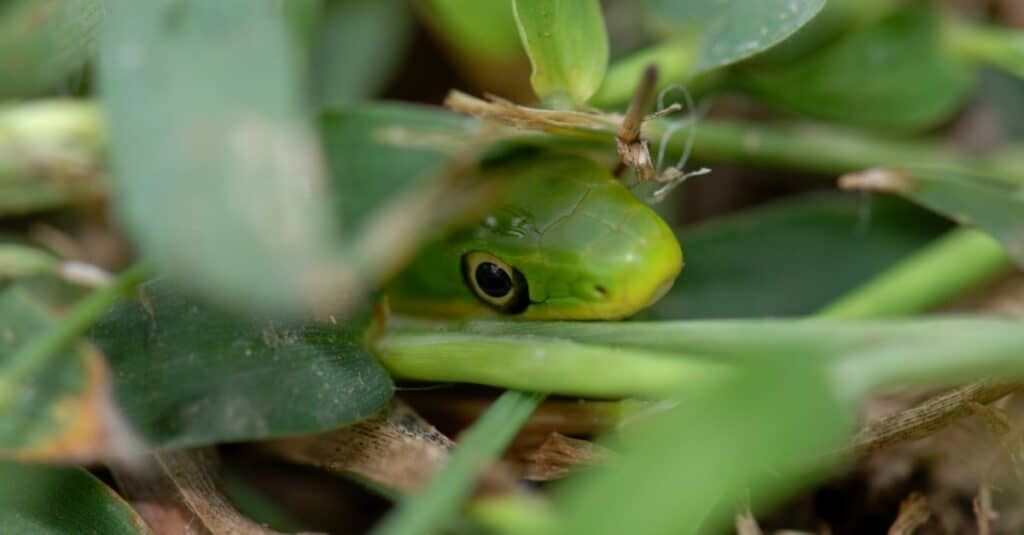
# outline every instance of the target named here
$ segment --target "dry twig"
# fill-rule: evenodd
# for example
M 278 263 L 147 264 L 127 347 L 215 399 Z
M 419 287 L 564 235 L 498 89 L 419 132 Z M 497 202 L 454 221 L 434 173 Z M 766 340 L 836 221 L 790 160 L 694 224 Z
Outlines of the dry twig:
M 864 426 L 854 437 L 848 447 L 855 456 L 863 456 L 879 450 L 926 437 L 936 433 L 953 422 L 976 412 L 972 404 L 978 403 L 984 404 L 993 402 L 1019 389 L 1021 385 L 980 381 L 951 391 L 935 397 L 907 410 L 896 413 Z

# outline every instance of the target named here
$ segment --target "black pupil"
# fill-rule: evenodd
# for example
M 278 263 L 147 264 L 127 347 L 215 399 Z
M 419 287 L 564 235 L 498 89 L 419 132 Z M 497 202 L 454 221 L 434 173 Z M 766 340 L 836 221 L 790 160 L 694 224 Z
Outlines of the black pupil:
M 475 277 L 478 287 L 489 296 L 497 298 L 506 296 L 512 288 L 512 281 L 508 273 L 496 264 L 489 262 L 482 262 L 477 267 L 475 271 Z

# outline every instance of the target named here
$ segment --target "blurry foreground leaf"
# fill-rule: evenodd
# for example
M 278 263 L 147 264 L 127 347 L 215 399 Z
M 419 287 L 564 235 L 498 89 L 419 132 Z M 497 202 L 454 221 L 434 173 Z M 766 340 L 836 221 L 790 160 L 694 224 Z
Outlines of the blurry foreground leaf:
M 149 283 L 140 288 L 140 301 L 123 301 L 91 333 L 93 341 L 103 349 L 113 367 L 117 401 L 137 429 L 154 446 L 161 448 L 203 445 L 221 442 L 259 439 L 315 432 L 339 427 L 366 418 L 384 406 L 393 394 L 390 379 L 363 346 L 364 321 L 352 317 L 339 325 L 287 324 L 263 317 L 235 315 L 191 297 L 165 283 Z
M 584 104 L 597 90 L 603 79 L 608 60 L 608 38 L 599 0 L 562 0 L 555 2 L 544 0 L 513 0 L 515 15 L 522 42 L 533 67 L 531 82 L 535 91 L 542 100 L 556 108 L 567 108 Z
M 144 535 L 152 532 L 134 510 L 113 491 L 83 469 L 76 467 L 60 467 L 0 462 L 0 523 L 4 532 L 25 535 L 48 534 L 97 533 L 115 535 Z
M 502 453 L 515 436 L 521 425 L 527 420 L 544 398 L 543 394 L 513 391 L 505 391 L 490 407 L 485 414 L 464 432 L 440 471 L 420 490 L 402 500 L 397 509 L 379 523 L 372 533 L 379 535 L 413 535 L 436 532 L 444 528 L 470 494 L 485 467 Z
M 371 98 L 392 75 L 408 40 L 411 28 L 409 7 L 404 0 L 335 0 L 327 3 L 315 34 L 312 63 L 310 73 L 313 78 L 314 98 L 320 108 L 331 108 Z
M 623 435 L 622 455 L 609 465 L 574 478 L 558 489 L 557 498 L 564 509 L 550 533 L 617 534 L 621 533 L 674 534 L 717 532 L 723 530 L 748 491 L 756 506 L 773 505 L 816 477 L 827 464 L 819 455 L 839 445 L 850 423 L 849 409 L 838 402 L 827 374 L 820 367 L 794 361 L 769 365 L 753 366 L 722 383 L 687 388 L 676 407 L 632 426 Z
M 775 45 L 793 33 L 814 17 L 825 4 L 825 0 L 692 0 L 684 2 L 673 0 L 647 0 L 647 19 L 654 28 L 667 36 L 678 38 L 690 35 L 700 35 L 701 50 L 693 66 L 693 71 L 699 72 L 731 64 L 759 53 Z
M 402 192 L 413 192 L 430 184 L 452 161 L 456 153 L 467 143 L 468 136 L 480 126 L 476 120 L 456 115 L 440 108 L 396 103 L 378 103 L 373 105 L 353 106 L 323 114 L 319 123 L 330 173 L 333 212 L 338 215 L 347 238 L 353 238 L 362 230 L 373 215 Z
M 643 319 L 662 319 L 785 316 L 809 315 L 929 242 L 945 228 L 941 220 L 907 204 L 880 197 L 833 194 L 816 194 L 779 202 L 678 230 L 677 234 L 687 258 L 686 266 L 668 294 L 641 314 Z
M 114 0 L 110 5 L 102 46 L 100 80 L 110 124 L 118 210 L 145 255 L 192 287 L 229 302 L 289 310 L 313 303 L 328 305 L 351 299 L 353 274 L 332 258 L 334 244 L 326 206 L 321 200 L 325 184 L 322 159 L 312 127 L 305 121 L 298 46 L 278 12 L 278 3 L 267 0 L 181 1 L 137 2 L 133 0 Z
M 90 344 L 78 343 L 63 348 L 45 365 L 14 385 L 16 394 L 0 411 L 0 457 L 30 460 L 89 462 L 119 456 L 132 446 L 130 437 L 124 434 L 124 426 L 112 405 L 110 393 L 110 374 L 102 356 Z M 30 342 L 54 329 L 59 319 L 18 285 L 0 289 L 0 378 L 10 373 L 11 360 Z
M 85 63 L 95 50 L 96 33 L 104 15 L 103 2 L 99 0 L 10 0 L 0 4 L 0 101 L 13 98 L 33 96 L 54 88 Z
M 741 87 L 777 107 L 818 118 L 886 131 L 908 132 L 927 128 L 947 119 L 963 104 L 971 88 L 974 73 L 969 65 L 951 53 L 943 39 L 942 19 L 936 11 L 925 7 L 915 7 L 898 11 L 873 24 L 856 29 L 835 43 L 807 58 L 772 69 L 751 69 L 739 75 L 738 82 Z

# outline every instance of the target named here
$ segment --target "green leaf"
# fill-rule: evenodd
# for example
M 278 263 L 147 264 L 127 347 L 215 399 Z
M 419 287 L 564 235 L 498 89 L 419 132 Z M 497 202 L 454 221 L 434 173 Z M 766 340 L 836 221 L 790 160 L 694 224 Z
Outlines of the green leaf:
M 791 361 L 785 364 L 751 367 L 726 382 L 684 393 L 674 408 L 634 425 L 623 436 L 622 454 L 613 463 L 571 479 L 555 495 L 562 514 L 549 533 L 617 534 L 622 533 L 666 534 L 723 532 L 730 524 L 737 504 L 749 493 L 755 507 L 775 503 L 821 474 L 826 462 L 820 455 L 837 447 L 851 423 L 850 408 L 838 402 L 827 375 L 818 367 Z
M 118 403 L 134 425 L 153 446 L 164 448 L 204 445 L 220 442 L 270 438 L 328 430 L 360 420 L 382 408 L 392 396 L 392 385 L 387 375 L 362 345 L 366 317 L 351 318 L 340 324 L 289 324 L 256 315 L 235 315 L 191 297 L 166 283 L 149 283 L 141 288 L 141 301 L 124 301 L 91 331 L 92 340 L 105 352 L 115 373 L 114 384 Z
M 322 114 L 320 128 L 330 173 L 331 187 L 330 205 L 341 220 L 343 230 L 352 238 L 360 231 L 375 212 L 379 211 L 401 191 L 412 191 L 430 184 L 452 160 L 454 154 L 467 140 L 472 131 L 480 125 L 476 120 L 463 117 L 439 108 L 406 104 L 390 103 L 355 106 Z
M 279 2 L 268 0 L 228 0 L 213 2 L 198 0 L 137 2 L 133 0 L 111 0 L 101 47 L 100 83 L 110 126 L 117 208 L 143 253 L 182 281 L 224 301 L 286 311 L 329 297 L 343 299 L 336 286 L 349 275 L 332 257 L 335 238 L 321 193 L 324 186 L 323 162 L 312 126 L 306 119 L 299 46 L 279 13 Z
M 672 38 L 699 36 L 703 46 L 692 68 L 694 72 L 701 72 L 738 62 L 770 48 L 783 40 L 803 26 L 819 12 L 825 4 L 825 0 L 651 0 L 647 0 L 647 17 L 652 26 Z
M 686 265 L 669 293 L 639 316 L 645 319 L 804 316 L 812 313 L 929 242 L 945 228 L 941 220 L 902 202 L 845 194 L 816 194 L 779 202 L 676 231 L 687 259 Z
M 973 71 L 968 64 L 950 53 L 944 42 L 940 16 L 932 9 L 917 7 L 898 11 L 873 24 L 858 28 L 836 43 L 801 61 L 771 69 L 760 70 L 754 69 L 738 74 L 736 82 L 741 88 L 773 106 L 818 118 L 883 131 L 912 132 L 931 127 L 947 119 L 964 104 L 974 80 Z
M 423 489 L 403 500 L 399 508 L 376 527 L 372 533 L 378 535 L 413 535 L 436 532 L 445 527 L 471 492 L 486 465 L 498 457 L 516 436 L 519 429 L 541 403 L 545 396 L 537 393 L 505 391 L 469 429 L 461 434 L 458 444 L 444 464 L 442 469 Z
M 11 0 L 0 5 L 0 101 L 13 98 L 33 96 L 54 88 L 85 63 L 94 52 L 97 29 L 103 18 L 104 12 L 101 0 Z
M 514 0 L 513 4 L 516 21 L 522 42 L 533 68 L 531 82 L 536 93 L 544 101 L 557 109 L 583 105 L 596 91 L 602 82 L 608 61 L 608 38 L 599 0 Z
M 40 534 L 57 535 L 76 533 L 98 533 L 114 535 L 142 535 L 151 533 L 143 520 L 116 493 L 83 469 L 76 467 L 60 467 L 0 462 L 0 499 L 0 522 L 5 532 L 32 535 Z
M 511 0 L 502 0 L 495 2 L 481 2 L 477 0 L 423 0 L 422 3 L 425 16 L 438 28 L 442 38 L 458 48 L 461 52 L 500 62 L 519 59 L 524 55 L 513 11 L 513 4 Z
M 89 344 L 77 344 L 61 349 L 49 362 L 14 385 L 16 394 L 0 411 L 0 457 L 28 460 L 91 462 L 106 455 L 116 454 L 123 445 L 116 442 L 124 437 L 111 432 L 116 426 L 110 402 L 110 375 L 102 356 Z M 58 317 L 16 284 L 0 290 L 0 377 L 7 379 L 13 359 L 27 344 L 58 326 Z
M 895 171 L 884 176 L 890 177 L 892 183 L 876 185 L 880 190 L 896 193 L 935 211 L 963 225 L 974 226 L 988 233 L 997 239 L 1017 265 L 1024 267 L 1024 187 L 982 175 L 957 171 L 916 168 L 911 167 L 906 173 Z M 852 181 L 848 186 L 857 187 L 856 181 Z M 873 184 L 863 184 L 869 188 Z
M 327 4 L 315 35 L 311 73 L 313 80 L 314 100 L 321 108 L 333 108 L 372 97 L 393 75 L 410 36 L 411 19 L 407 3 L 400 0 L 335 0 Z

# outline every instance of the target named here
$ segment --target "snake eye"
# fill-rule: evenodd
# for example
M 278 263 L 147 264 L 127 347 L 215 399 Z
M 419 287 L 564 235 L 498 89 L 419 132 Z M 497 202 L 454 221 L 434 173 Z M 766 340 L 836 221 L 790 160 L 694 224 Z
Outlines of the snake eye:
M 510 266 L 495 256 L 481 251 L 473 251 L 463 255 L 461 264 L 462 274 L 466 283 L 477 298 L 501 312 L 509 314 L 517 314 L 523 312 L 529 304 L 529 295 L 527 281 L 520 271 Z

